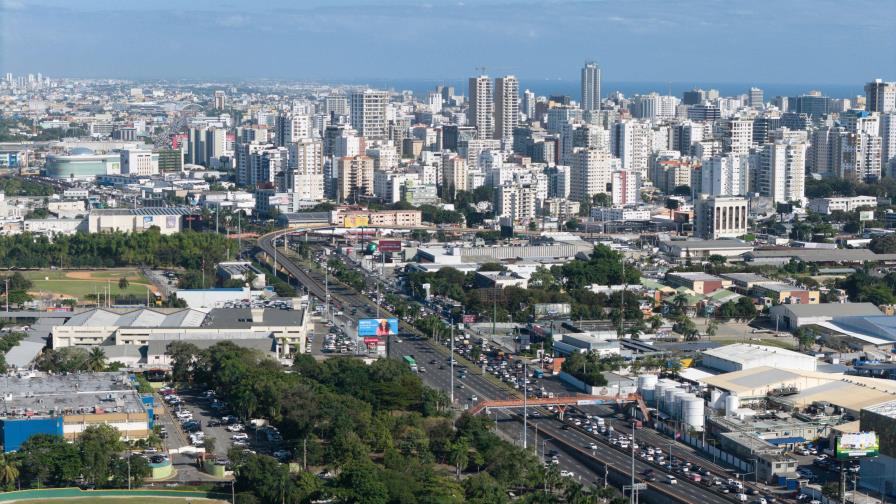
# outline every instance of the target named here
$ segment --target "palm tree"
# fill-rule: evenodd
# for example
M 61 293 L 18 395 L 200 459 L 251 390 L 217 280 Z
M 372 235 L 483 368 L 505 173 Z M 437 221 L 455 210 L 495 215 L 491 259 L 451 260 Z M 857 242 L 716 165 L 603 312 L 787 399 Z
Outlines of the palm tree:
M 6 456 L 0 455 L 0 485 L 7 489 L 13 489 L 20 473 L 19 474 L 18 464 L 14 461 L 6 458 Z
M 678 293 L 673 299 L 673 304 L 682 312 L 686 306 L 687 308 L 688 302 L 688 297 L 682 293 Z
M 104 351 L 101 347 L 97 346 L 92 348 L 88 354 L 87 361 L 87 367 L 89 371 L 97 372 L 102 371 L 105 367 L 106 357 Z

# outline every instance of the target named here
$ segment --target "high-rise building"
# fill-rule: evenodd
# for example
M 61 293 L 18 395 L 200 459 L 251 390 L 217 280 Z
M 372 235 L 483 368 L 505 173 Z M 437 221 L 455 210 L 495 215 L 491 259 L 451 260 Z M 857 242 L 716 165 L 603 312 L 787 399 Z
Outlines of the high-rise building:
M 352 126 L 357 130 L 360 135 L 369 140 L 385 139 L 387 135 L 387 128 L 386 109 L 389 99 L 389 94 L 385 91 L 367 89 L 367 90 L 351 93 L 351 105 L 350 109 Z
M 513 135 L 513 131 L 519 124 L 520 113 L 519 106 L 519 82 L 517 78 L 512 75 L 496 78 L 495 89 L 495 138 L 502 140 L 507 144 L 512 143 Z
M 610 192 L 609 186 L 611 182 L 612 166 L 612 159 L 609 152 L 604 149 L 593 148 L 579 148 L 573 152 L 570 168 L 570 188 L 569 199 L 582 202 L 590 202 L 594 194 Z
M 622 168 L 626 170 L 634 170 L 640 172 L 643 178 L 647 178 L 648 173 L 649 159 L 652 149 L 653 133 L 649 123 L 640 121 L 628 120 L 614 124 L 611 133 L 611 151 L 613 155 L 621 160 Z
M 159 172 L 159 155 L 149 150 L 137 149 L 126 149 L 121 151 L 120 156 L 120 169 L 122 175 L 135 175 L 142 176 L 157 175 Z
M 755 174 L 756 180 L 756 188 L 760 195 L 770 197 L 775 203 L 800 202 L 805 201 L 805 184 L 806 144 L 802 142 L 782 140 L 764 145 L 757 155 L 758 161 Z
M 205 160 L 210 166 L 213 164 L 213 160 L 216 160 L 225 154 L 226 144 L 227 140 L 226 135 L 226 129 L 213 127 L 205 131 Z
M 492 139 L 495 130 L 494 117 L 493 86 L 491 79 L 488 76 L 482 75 L 477 77 L 470 77 L 468 85 L 469 103 L 467 111 L 467 116 L 468 124 L 476 128 L 477 135 L 477 139 Z
M 635 205 L 641 202 L 640 195 L 640 191 L 642 183 L 641 173 L 633 170 L 617 170 L 612 172 L 611 177 L 611 194 L 612 204 L 620 206 Z
M 764 94 L 762 89 L 754 87 L 751 87 L 749 91 L 749 106 L 752 108 L 760 109 L 764 108 Z
M 190 128 L 188 139 L 188 163 L 208 166 L 215 160 L 224 155 L 226 144 L 226 132 L 223 128 L 210 127 L 212 128 L 198 127 Z
M 807 166 L 812 173 L 818 174 L 824 177 L 829 177 L 833 176 L 839 172 L 841 136 L 846 134 L 845 129 L 838 127 L 824 126 L 813 131 L 811 138 L 811 146 L 807 154 Z
M 687 105 L 698 105 L 702 103 L 706 100 L 706 93 L 703 89 L 695 88 L 695 89 L 688 91 L 683 92 L 682 104 Z
M 255 179 L 255 174 L 260 168 L 256 169 L 255 164 L 260 160 L 256 157 L 264 150 L 272 147 L 272 145 L 255 142 L 249 143 L 237 143 L 235 150 L 236 180 L 239 185 L 249 185 L 251 181 Z
M 515 222 L 523 221 L 534 218 L 537 205 L 536 203 L 537 197 L 535 188 L 527 184 L 511 183 L 497 187 L 495 195 L 495 211 L 497 216 L 511 219 Z
M 601 71 L 598 65 L 594 62 L 586 62 L 584 66 L 581 70 L 581 108 L 586 111 L 599 110 L 601 99 Z
M 885 82 L 880 79 L 876 79 L 866 84 L 864 88 L 865 92 L 866 105 L 866 110 L 870 112 L 891 113 L 896 112 L 896 82 Z
M 847 132 L 840 136 L 839 155 L 835 161 L 839 163 L 839 170 L 835 166 L 835 173 L 838 177 L 859 181 L 872 182 L 880 178 L 882 162 L 882 146 L 881 137 L 862 132 L 855 133 Z
M 631 108 L 632 116 L 636 118 L 653 120 L 658 119 L 669 119 L 676 116 L 679 100 L 677 97 L 660 95 L 657 93 L 652 93 L 645 95 L 636 95 L 632 100 Z
M 453 155 L 443 163 L 442 171 L 443 179 L 442 183 L 443 187 L 443 197 L 453 197 L 457 191 L 466 191 L 468 178 L 467 167 L 465 159 L 459 156 Z
M 312 120 L 310 116 L 303 114 L 283 113 L 278 116 L 276 120 L 276 141 L 278 146 L 286 146 L 301 139 L 312 138 L 313 134 Z
M 521 107 L 521 113 L 526 116 L 527 120 L 531 122 L 537 120 L 535 111 L 536 109 L 536 97 L 535 93 L 530 90 L 526 89 L 523 93 Z
M 753 144 L 753 120 L 748 118 L 730 118 L 720 121 L 718 124 L 719 129 L 718 136 L 722 141 L 725 152 L 743 156 L 748 155 Z
M 339 201 L 357 203 L 365 196 L 372 196 L 374 188 L 374 160 L 366 156 L 355 156 L 351 157 L 343 157 L 338 160 L 338 168 L 339 173 L 338 182 L 338 197 Z
M 703 162 L 700 172 L 702 181 L 700 192 L 712 196 L 742 196 L 747 194 L 749 186 L 749 157 L 732 154 L 721 156 L 714 156 Z
M 896 112 L 880 115 L 881 159 L 881 174 L 887 176 L 896 177 Z
M 324 198 L 323 149 L 323 142 L 318 139 L 302 139 L 288 145 L 289 154 L 289 175 L 286 180 L 288 192 L 298 193 L 301 200 L 317 201 Z
M 694 232 L 699 237 L 710 240 L 725 238 L 734 238 L 746 235 L 748 226 L 747 209 L 747 198 L 732 196 L 715 196 L 701 195 L 695 202 L 695 227 Z
M 217 110 L 224 110 L 226 107 L 226 97 L 225 92 L 221 90 L 214 91 L 214 108 Z

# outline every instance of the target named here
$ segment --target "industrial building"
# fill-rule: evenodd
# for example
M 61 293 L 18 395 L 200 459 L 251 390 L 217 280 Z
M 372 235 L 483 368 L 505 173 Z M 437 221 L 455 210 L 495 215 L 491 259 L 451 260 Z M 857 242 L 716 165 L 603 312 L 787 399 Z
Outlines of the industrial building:
M 88 219 L 88 229 L 89 233 L 112 232 L 118 231 L 125 232 L 142 232 L 152 227 L 157 227 L 163 235 L 178 233 L 183 229 L 183 218 L 192 214 L 192 209 L 172 207 L 170 208 L 105 209 L 95 209 L 90 212 Z
M 703 366 L 725 372 L 739 371 L 759 367 L 764 367 L 811 371 L 817 371 L 817 359 L 811 356 L 781 348 L 761 345 L 736 343 L 708 350 L 703 353 Z
M 590 254 L 594 248 L 592 244 L 577 239 L 559 241 L 555 240 L 553 244 L 541 245 L 506 246 L 456 247 L 419 247 L 417 254 L 417 260 L 424 263 L 433 263 L 443 265 L 451 265 L 466 262 L 482 262 L 518 259 L 544 259 L 561 258 L 568 260 L 581 253 Z
M 754 246 L 740 240 L 730 239 L 722 240 L 666 240 L 659 243 L 660 250 L 675 259 L 700 258 L 704 258 L 714 255 L 718 255 L 726 257 L 736 257 L 754 251 Z
M 872 303 L 865 302 L 863 303 L 841 303 L 819 304 L 784 304 L 773 306 L 770 310 L 770 318 L 778 321 L 780 328 L 791 330 L 811 324 L 817 324 L 841 317 L 866 316 L 879 316 L 884 314 Z
M 304 353 L 306 346 L 307 332 L 309 325 L 309 312 L 303 307 L 295 307 L 289 310 L 264 308 L 215 308 L 207 312 L 191 309 L 94 309 L 76 314 L 63 324 L 53 327 L 51 331 L 51 348 L 75 346 L 89 347 L 100 346 L 111 348 L 126 346 L 144 356 L 134 367 L 155 367 L 162 364 L 163 359 L 157 355 L 149 359 L 148 347 L 151 343 L 164 344 L 173 341 L 206 342 L 262 340 L 275 356 L 286 357 L 295 352 Z
M 881 315 L 870 315 L 866 316 L 859 316 L 837 317 L 827 321 L 805 326 L 808 331 L 813 334 L 824 344 L 832 348 L 856 350 L 869 353 L 880 352 L 883 360 L 896 346 L 896 317 Z
M 717 290 L 724 289 L 731 286 L 731 281 L 712 275 L 700 272 L 677 272 L 667 274 L 665 279 L 667 283 L 673 287 L 685 287 L 698 294 L 709 294 Z
M 3 378 L 4 393 L 0 421 L 4 453 L 17 450 L 25 440 L 36 434 L 52 434 L 62 436 L 68 440 L 75 440 L 88 426 L 106 424 L 118 429 L 124 439 L 145 439 L 153 428 L 153 400 L 151 395 L 143 396 L 136 392 L 132 377 L 125 373 L 111 372 L 106 373 L 82 373 L 63 375 L 32 374 L 23 376 L 7 376 Z

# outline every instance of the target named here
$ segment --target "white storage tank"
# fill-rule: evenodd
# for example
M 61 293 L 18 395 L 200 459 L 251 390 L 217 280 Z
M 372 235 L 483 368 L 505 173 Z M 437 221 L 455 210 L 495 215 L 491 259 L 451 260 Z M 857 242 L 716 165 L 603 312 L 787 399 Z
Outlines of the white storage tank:
M 663 381 L 659 381 L 654 388 L 654 396 L 653 400 L 649 405 L 653 407 L 659 408 L 664 399 L 665 391 L 671 388 L 669 384 Z
M 646 388 L 654 388 L 658 381 L 657 375 L 644 374 L 646 375 L 639 375 L 637 380 L 638 390 L 640 391 Z
M 703 430 L 704 426 L 704 419 L 705 407 L 703 399 L 689 394 L 681 399 L 682 422 L 689 428 L 695 430 Z
M 710 407 L 714 409 L 719 410 L 724 409 L 724 393 L 719 390 L 714 388 L 711 392 L 710 401 Z
M 682 392 L 682 389 L 676 388 L 665 389 L 664 396 L 662 402 L 661 409 L 668 414 L 673 415 L 674 409 L 674 402 L 673 398 L 675 394 Z
M 683 399 L 691 394 L 683 390 L 679 389 L 679 391 L 673 394 L 671 403 L 670 408 L 670 415 L 674 418 L 680 420 L 682 419 L 682 403 Z
M 735 395 L 729 395 L 725 399 L 725 415 L 730 416 L 735 415 L 739 407 L 739 398 Z

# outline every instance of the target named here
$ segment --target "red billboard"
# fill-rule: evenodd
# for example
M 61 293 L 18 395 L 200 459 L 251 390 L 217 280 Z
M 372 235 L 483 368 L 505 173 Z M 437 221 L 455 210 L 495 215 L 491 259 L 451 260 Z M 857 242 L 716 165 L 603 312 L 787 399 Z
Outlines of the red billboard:
M 365 344 L 375 344 L 379 342 L 379 338 L 375 337 L 364 337 L 363 340 Z
M 464 314 L 462 320 L 463 324 L 471 324 L 476 322 L 477 316 L 474 314 Z
M 379 240 L 379 248 L 380 252 L 400 252 L 402 249 L 402 242 L 399 240 Z

